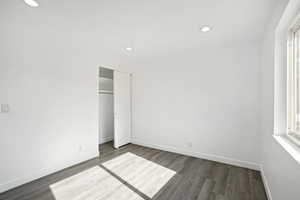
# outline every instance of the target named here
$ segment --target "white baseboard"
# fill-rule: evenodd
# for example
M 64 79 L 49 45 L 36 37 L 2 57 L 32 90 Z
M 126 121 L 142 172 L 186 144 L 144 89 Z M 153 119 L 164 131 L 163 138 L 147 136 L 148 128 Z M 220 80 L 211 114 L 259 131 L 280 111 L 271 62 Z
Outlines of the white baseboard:
M 189 151 L 184 149 L 180 149 L 175 147 L 159 145 L 147 143 L 136 140 L 132 140 L 131 144 L 132 143 L 138 145 L 144 146 L 161 150 L 172 152 L 185 155 L 191 156 L 204 159 L 210 160 L 214 161 L 228 164 L 241 167 L 257 170 L 259 171 L 261 169 L 259 164 L 246 161 L 243 161 L 226 157 L 222 156 L 215 155 L 211 154 L 197 152 Z
M 265 174 L 263 166 L 261 164 L 260 170 L 262 178 L 263 183 L 264 185 L 268 200 L 272 200 L 272 197 L 270 188 Z
M 43 169 L 32 174 L 23 176 L 7 182 L 2 184 L 0 184 L 0 193 L 4 192 L 17 187 L 35 180 L 54 173 L 81 163 L 91 159 L 95 158 L 99 156 L 99 154 L 95 155 L 94 155 L 81 160 L 73 161 L 60 167 L 55 167 L 51 168 Z
M 101 138 L 99 142 L 99 144 L 102 144 L 108 142 L 113 141 L 113 137 L 108 137 L 104 138 Z

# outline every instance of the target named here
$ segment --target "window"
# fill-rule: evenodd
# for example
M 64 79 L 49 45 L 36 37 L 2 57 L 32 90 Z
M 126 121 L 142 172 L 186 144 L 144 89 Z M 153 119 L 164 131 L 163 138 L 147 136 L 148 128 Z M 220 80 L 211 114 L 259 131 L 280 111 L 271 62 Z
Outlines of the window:
M 291 2 L 284 12 L 275 30 L 274 51 L 274 126 L 274 130 L 273 137 L 280 145 L 287 152 L 300 164 L 300 21 L 299 4 L 295 5 Z
M 288 60 L 287 77 L 287 132 L 288 136 L 294 142 L 300 146 L 300 23 L 296 23 L 289 31 L 288 48 L 288 57 L 287 62 Z

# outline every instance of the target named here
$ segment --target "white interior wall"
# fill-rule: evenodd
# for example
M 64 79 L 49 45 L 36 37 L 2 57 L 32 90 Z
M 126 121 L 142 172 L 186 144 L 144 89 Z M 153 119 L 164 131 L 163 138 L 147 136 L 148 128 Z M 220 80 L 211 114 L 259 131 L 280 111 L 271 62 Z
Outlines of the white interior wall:
M 10 113 L 0 113 L 0 192 L 15 187 L 24 183 L 98 156 L 98 100 L 98 74 L 99 66 L 113 66 L 116 70 L 120 65 L 121 59 L 115 59 L 115 54 L 107 47 L 104 52 L 97 43 L 102 41 L 97 31 L 91 31 L 71 23 L 74 19 L 69 15 L 70 23 L 60 22 L 55 13 L 55 9 L 49 14 L 43 8 L 37 9 L 30 8 L 21 1 L 1 1 L 0 12 L 0 44 L 0 103 L 6 103 L 10 105 Z
M 276 27 L 288 1 L 281 1 L 270 20 L 270 25 L 266 31 L 265 38 L 262 47 L 262 95 L 261 93 L 262 101 L 261 109 L 262 111 L 262 151 L 261 153 L 262 157 L 261 161 L 262 165 L 263 175 L 265 180 L 267 192 L 269 193 L 270 200 L 283 200 L 281 199 L 295 200 L 299 199 L 300 171 L 300 166 L 276 141 L 273 137 L 274 119 L 274 78 L 275 56 L 274 52 L 275 44 L 275 35 Z M 293 8 L 292 10 L 299 12 L 300 5 L 298 0 L 289 0 L 290 3 L 288 7 Z M 286 39 L 283 37 L 283 41 L 279 40 L 280 44 L 286 45 Z M 283 45 L 282 49 L 286 49 Z
M 1 135 L 0 146 L 0 192 L 4 190 L 58 170 L 62 169 L 97 156 L 98 152 L 98 124 L 97 67 L 83 51 L 83 44 L 79 45 L 74 39 L 60 33 L 50 31 L 26 30 L 16 27 L 8 29 L 1 31 L 0 64 L 0 100 L 10 105 L 10 113 L 1 113 L 0 117 L 1 121 L 0 130 Z
M 188 49 L 175 53 L 140 61 L 133 65 L 133 132 L 133 142 L 135 143 L 183 153 L 252 168 L 258 168 L 260 140 L 260 112 L 259 108 L 260 86 L 260 45 L 256 43 L 244 43 L 242 44 L 232 44 L 228 46 L 200 47 L 193 49 Z

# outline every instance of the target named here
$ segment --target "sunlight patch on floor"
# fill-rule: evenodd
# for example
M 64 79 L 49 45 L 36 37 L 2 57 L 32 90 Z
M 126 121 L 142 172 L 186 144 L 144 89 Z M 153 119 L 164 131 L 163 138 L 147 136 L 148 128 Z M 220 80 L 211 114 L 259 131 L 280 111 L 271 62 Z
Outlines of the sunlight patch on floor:
M 98 166 L 96 166 L 75 175 L 62 180 L 49 186 L 56 200 L 94 200 L 98 199 L 111 200 L 143 200 L 143 198 L 141 197 L 106 171 Z
M 103 166 L 127 182 L 141 192 L 147 196 L 151 198 L 176 174 L 176 172 L 160 165 L 145 159 L 136 155 L 132 153 L 126 153 L 124 154 L 104 163 L 103 162 Z

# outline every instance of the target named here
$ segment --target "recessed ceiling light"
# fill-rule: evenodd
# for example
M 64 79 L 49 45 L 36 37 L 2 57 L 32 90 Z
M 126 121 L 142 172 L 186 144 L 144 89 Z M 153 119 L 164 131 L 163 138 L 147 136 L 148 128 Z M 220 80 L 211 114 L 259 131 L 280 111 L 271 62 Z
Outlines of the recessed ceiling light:
M 202 32 L 207 32 L 211 31 L 211 28 L 208 26 L 203 26 L 201 29 Z
M 132 51 L 134 49 L 130 47 L 128 47 L 124 48 L 128 51 Z
M 34 0 L 24 0 L 24 2 L 28 5 L 32 7 L 37 7 L 40 5 Z

